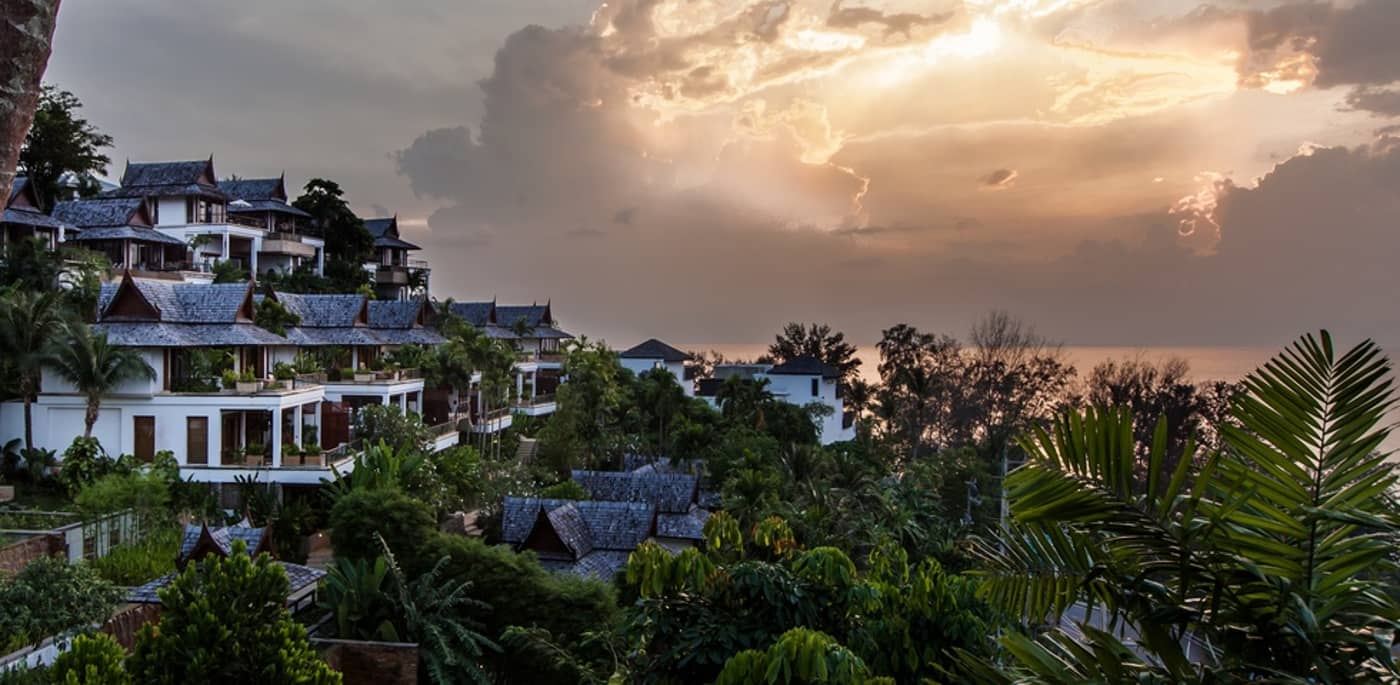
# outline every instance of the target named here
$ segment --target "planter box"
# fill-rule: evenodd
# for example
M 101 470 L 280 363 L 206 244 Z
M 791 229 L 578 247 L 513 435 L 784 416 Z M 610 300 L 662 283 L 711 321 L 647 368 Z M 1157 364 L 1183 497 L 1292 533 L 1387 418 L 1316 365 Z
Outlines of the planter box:
M 264 455 L 254 455 L 250 454 L 245 456 L 245 465 L 252 466 L 263 466 Z
M 14 485 L 0 485 L 0 502 L 5 502 L 13 500 L 16 494 Z
M 261 381 L 246 382 L 240 381 L 236 383 L 235 389 L 237 393 L 244 394 L 252 394 L 257 392 L 261 389 L 262 383 Z
M 354 381 L 360 383 L 366 383 L 374 380 L 374 372 L 368 372 L 362 373 L 356 372 L 354 375 Z
M 302 465 L 307 466 L 324 466 L 324 453 L 319 453 L 314 455 L 304 454 L 302 456 Z

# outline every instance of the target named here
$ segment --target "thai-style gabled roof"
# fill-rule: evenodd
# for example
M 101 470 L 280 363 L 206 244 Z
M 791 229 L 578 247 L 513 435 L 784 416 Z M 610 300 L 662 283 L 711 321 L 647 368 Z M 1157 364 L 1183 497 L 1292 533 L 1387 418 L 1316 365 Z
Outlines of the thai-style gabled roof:
M 593 551 L 592 537 L 587 523 L 578 507 L 575 503 L 570 502 L 545 513 L 548 524 L 559 538 L 572 554 L 575 559 L 582 557 Z
M 310 219 L 310 214 L 287 203 L 284 177 L 271 178 L 226 180 L 219 182 L 218 187 L 233 200 L 227 209 L 231 213 L 249 213 L 270 211 Z
M 497 305 L 496 310 L 496 323 L 505 328 L 513 328 L 518 321 L 524 321 L 525 325 L 534 328 L 548 327 L 554 325 L 550 303 L 545 305 L 534 304 L 526 306 L 516 305 Z
M 485 301 L 483 302 L 453 302 L 450 307 L 450 312 L 461 318 L 474 327 L 483 328 L 488 325 L 496 323 L 496 301 Z
M 361 294 L 303 294 L 283 292 L 274 292 L 273 298 L 287 310 L 301 319 L 297 327 L 306 328 L 331 328 L 361 326 L 368 326 L 368 298 Z
M 661 537 L 699 541 L 704 539 L 704 527 L 711 513 L 697 506 L 692 506 L 688 512 L 682 513 L 658 513 L 656 536 Z
M 683 513 L 689 511 L 697 496 L 698 490 L 698 477 L 690 474 L 675 473 L 619 472 L 574 470 L 571 478 L 583 487 L 593 501 L 638 502 L 649 504 L 664 513 Z
M 244 525 L 210 528 L 206 525 L 198 525 L 186 524 L 176 562 L 181 569 L 191 561 L 197 561 L 211 554 L 226 558 L 232 551 L 232 545 L 235 540 L 241 540 L 245 542 L 248 553 L 254 555 L 272 550 L 264 528 Z
M 100 322 L 93 325 L 93 331 L 105 334 L 111 345 L 130 347 L 158 347 L 165 348 L 188 347 L 275 346 L 294 345 L 284 338 L 250 323 L 226 324 L 191 324 L 144 322 Z
M 621 358 L 659 360 L 666 362 L 685 362 L 694 360 L 692 355 L 657 339 L 652 338 L 624 351 L 620 354 Z
M 206 160 L 142 163 L 127 163 L 119 187 L 105 193 L 106 197 L 139 197 L 192 195 L 227 201 L 229 196 L 220 189 L 214 173 L 212 156 Z
M 770 375 L 787 375 L 820 376 L 827 379 L 835 379 L 841 377 L 841 372 L 837 369 L 826 364 L 813 356 L 799 356 L 785 362 L 772 367 L 765 372 Z
M 174 237 L 149 228 L 130 226 L 116 226 L 112 227 L 101 227 L 81 229 L 79 234 L 68 237 L 67 241 L 80 242 L 89 242 L 105 240 L 128 240 L 132 241 L 186 247 L 186 243 Z
M 43 212 L 38 194 L 33 185 L 23 176 L 17 176 L 12 183 L 3 211 L 0 215 L 0 223 L 23 225 L 35 228 L 58 229 L 64 226 L 63 222 Z
M 150 227 L 152 223 L 147 212 L 145 200 L 138 198 L 100 198 L 57 202 L 53 211 L 54 218 L 63 223 L 82 229 L 113 227 Z
M 176 324 L 243 324 L 252 325 L 252 283 L 224 284 L 175 282 L 153 279 L 135 278 L 127 274 L 118 284 L 104 284 L 100 289 L 98 322 L 103 323 L 140 321 Z
M 424 300 L 406 300 L 402 301 L 374 300 L 368 303 L 368 313 L 369 325 L 375 336 L 382 340 L 384 344 L 393 345 L 415 344 L 424 345 L 442 344 L 447 340 L 435 330 L 422 326 L 431 314 L 431 306 Z
M 401 240 L 397 224 L 397 216 L 385 218 L 362 219 L 366 228 L 374 239 L 374 247 L 413 250 L 421 249 L 417 245 Z
M 632 551 L 654 532 L 656 510 L 650 505 L 638 502 L 580 501 L 508 497 L 504 499 L 502 525 L 502 540 L 513 545 L 519 545 L 527 540 L 539 523 L 555 524 L 547 514 L 567 505 L 571 506 L 586 527 L 591 550 Z M 562 532 L 557 527 L 554 532 L 562 539 L 580 532 L 576 530 Z M 564 524 L 574 521 L 570 512 L 558 521 Z M 541 520 L 541 511 L 547 515 Z

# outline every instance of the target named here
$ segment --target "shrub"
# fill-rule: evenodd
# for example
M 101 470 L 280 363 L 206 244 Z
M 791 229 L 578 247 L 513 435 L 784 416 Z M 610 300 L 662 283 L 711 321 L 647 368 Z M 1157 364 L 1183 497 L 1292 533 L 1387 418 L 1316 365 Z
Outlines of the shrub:
M 286 381 L 294 380 L 298 371 L 293 365 L 282 362 L 277 362 L 273 368 L 273 375 L 277 380 Z
M 52 680 L 63 685 L 130 685 L 131 679 L 124 666 L 126 651 L 108 634 L 98 633 L 92 636 L 80 635 L 74 639 L 70 649 L 57 657 L 51 669 Z
M 571 479 L 559 482 L 541 489 L 540 497 L 552 499 L 577 500 L 590 500 L 589 493 L 578 482 Z
M 139 542 L 116 546 L 105 556 L 91 561 L 92 568 L 104 579 L 119 586 L 137 586 L 175 571 L 175 559 L 178 554 L 182 538 L 182 530 L 176 527 L 165 527 L 149 533 Z
M 382 549 L 375 537 L 376 532 L 390 543 L 395 551 L 406 563 L 417 558 L 420 551 L 435 532 L 435 520 L 429 506 L 395 489 L 363 489 L 349 492 L 339 497 L 330 513 L 331 541 L 337 556 L 352 559 L 372 559 L 381 555 Z
M 30 668 L 22 668 L 11 670 L 0 670 L 0 685 L 52 685 L 53 681 L 50 667 L 41 666 Z
M 127 473 L 110 473 L 82 487 L 75 496 L 74 502 L 79 512 L 89 516 L 97 516 L 132 509 L 142 526 L 156 526 L 168 523 L 171 518 L 170 505 L 171 498 L 170 485 L 162 476 L 151 469 Z
M 130 463 L 120 460 L 115 460 L 108 456 L 96 438 L 88 437 L 77 437 L 65 451 L 58 478 L 60 483 L 70 495 L 76 494 L 82 487 L 108 474 L 118 471 L 130 471 Z
M 230 682 L 292 683 L 328 685 L 342 682 L 340 676 L 324 663 L 309 646 L 305 628 L 293 620 L 284 606 L 289 585 L 284 571 L 266 555 L 250 558 L 242 541 L 236 541 L 233 554 L 225 559 L 210 557 L 200 564 L 191 564 L 158 594 L 164 607 L 159 625 L 146 624 L 137 637 L 128 666 L 135 682 L 160 684 Z
M 98 576 L 93 569 L 84 564 L 71 564 L 64 558 L 46 557 L 31 562 L 10 580 L 0 581 L 0 606 L 6 609 L 0 612 L 0 643 L 6 653 L 24 645 L 105 619 L 116 605 L 121 596 L 120 590 Z
M 375 404 L 363 407 L 356 412 L 354 424 L 354 435 L 364 440 L 365 444 L 382 441 L 397 451 L 427 451 L 432 435 L 417 414 L 405 414 L 397 406 Z
M 221 374 L 221 379 L 224 389 L 229 390 L 234 389 L 239 380 L 239 374 L 231 369 L 226 369 Z

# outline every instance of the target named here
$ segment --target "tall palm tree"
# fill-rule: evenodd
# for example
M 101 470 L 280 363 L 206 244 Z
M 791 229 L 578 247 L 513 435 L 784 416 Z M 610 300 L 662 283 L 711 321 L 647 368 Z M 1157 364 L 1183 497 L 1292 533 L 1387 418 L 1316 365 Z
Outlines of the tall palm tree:
M 40 385 L 40 370 L 46 355 L 48 342 L 60 328 L 65 313 L 61 294 L 55 291 L 35 292 L 12 290 L 0 296 L 0 351 L 17 375 L 17 390 L 23 402 L 24 424 L 24 442 L 27 453 L 33 449 L 32 403 Z
M 982 683 L 1218 683 L 1229 682 L 1336 683 L 1400 681 L 1391 653 L 1400 607 L 1382 579 L 1396 569 L 1387 556 L 1400 540 L 1392 492 L 1397 482 L 1395 468 L 1379 450 L 1390 430 L 1383 423 L 1391 405 L 1391 365 L 1370 340 L 1340 355 L 1325 332 L 1305 337 L 1248 377 L 1231 410 L 1240 425 L 1224 427 L 1225 450 L 1196 459 L 1180 458 L 1167 470 L 1167 423 L 1160 420 L 1150 449 L 1137 448 L 1129 410 L 1098 410 L 1068 415 L 1022 442 L 1029 461 L 1005 480 L 1013 524 L 1000 541 L 979 547 L 986 567 L 985 597 L 1031 624 L 1053 626 L 1037 640 L 1020 633 L 1002 638 L 1012 664 L 971 664 L 958 681 Z M 1134 468 L 1145 451 L 1148 469 Z
M 94 333 L 85 323 L 70 321 L 62 325 L 62 335 L 52 348 L 47 358 L 48 366 L 60 377 L 72 384 L 86 399 L 84 437 L 90 437 L 99 414 L 102 398 L 126 381 L 137 379 L 154 379 L 155 371 L 135 349 L 110 345 L 105 333 Z

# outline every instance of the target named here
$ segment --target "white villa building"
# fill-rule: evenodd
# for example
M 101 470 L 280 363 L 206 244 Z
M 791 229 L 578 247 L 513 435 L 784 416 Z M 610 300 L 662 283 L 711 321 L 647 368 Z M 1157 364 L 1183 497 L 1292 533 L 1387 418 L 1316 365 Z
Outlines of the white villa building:
M 673 375 L 678 385 L 682 387 L 688 397 L 695 397 L 695 383 L 688 364 L 695 360 L 692 355 L 657 339 L 652 338 L 624 351 L 619 354 L 622 366 L 639 376 L 654 369 L 664 369 Z
M 839 371 L 812 357 L 803 356 L 775 365 L 757 364 L 716 365 L 712 377 L 699 380 L 698 396 L 717 407 L 716 394 L 724 382 L 733 376 L 756 382 L 766 381 L 768 390 L 776 399 L 800 406 L 819 404 L 829 410 L 819 423 L 821 444 L 828 444 L 855 439 L 853 421 L 846 416 L 841 392 Z

